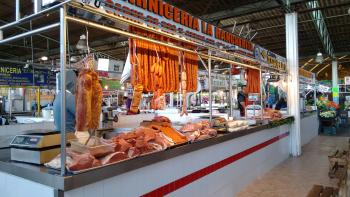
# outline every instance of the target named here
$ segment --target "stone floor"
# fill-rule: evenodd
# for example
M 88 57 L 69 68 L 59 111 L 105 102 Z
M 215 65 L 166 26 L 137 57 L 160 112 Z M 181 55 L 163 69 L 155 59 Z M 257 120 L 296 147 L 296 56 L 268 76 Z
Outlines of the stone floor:
M 320 136 L 315 138 L 308 144 L 303 147 L 303 152 L 302 156 L 295 158 L 290 158 L 274 168 L 263 176 L 255 181 L 239 193 L 236 197 L 305 197 L 314 184 L 318 184 L 328 186 L 336 186 L 336 180 L 332 180 L 328 178 L 328 169 L 329 165 L 327 157 L 331 151 L 337 148 L 346 149 L 348 137 Z

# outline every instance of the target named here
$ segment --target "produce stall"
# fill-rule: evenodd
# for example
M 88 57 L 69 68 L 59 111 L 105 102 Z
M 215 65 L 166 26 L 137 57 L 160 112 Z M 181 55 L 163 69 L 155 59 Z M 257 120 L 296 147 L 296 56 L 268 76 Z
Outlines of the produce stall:
M 255 179 L 289 157 L 289 144 L 290 124 L 295 119 L 274 109 L 264 109 L 262 87 L 262 74 L 269 71 L 282 76 L 286 73 L 285 59 L 244 39 L 213 26 L 192 16 L 186 12 L 161 1 L 156 1 L 160 6 L 135 4 L 123 1 L 116 3 L 112 1 L 91 1 L 89 5 L 84 1 L 72 1 L 68 0 L 49 8 L 41 14 L 60 8 L 60 23 L 51 26 L 60 26 L 61 43 L 61 81 L 62 101 L 65 101 L 66 91 L 65 82 L 66 58 L 66 46 L 67 22 L 118 34 L 129 38 L 130 81 L 133 87 L 133 96 L 127 118 L 119 121 L 128 121 L 130 128 L 125 128 L 115 125 L 103 132 L 97 132 L 99 128 L 102 99 L 102 88 L 99 82 L 93 53 L 89 53 L 79 62 L 74 65 L 79 68 L 76 102 L 76 132 L 89 131 L 90 137 L 73 139 L 70 133 L 66 133 L 65 122 L 61 124 L 61 134 L 55 133 L 55 150 L 60 153 L 49 159 L 37 159 L 35 164 L 23 163 L 13 159 L 13 155 L 17 154 L 17 158 L 31 151 L 45 151 L 47 147 L 43 147 L 46 135 L 35 135 L 17 136 L 11 143 L 11 150 L 3 149 L 0 158 L 0 177 L 6 184 L 0 185 L 7 196 L 114 196 L 118 194 L 122 196 L 162 196 L 168 194 L 176 196 L 183 196 L 189 192 L 199 196 L 233 195 Z M 238 119 L 231 118 L 214 117 L 212 103 L 212 65 L 213 61 L 218 61 L 241 66 L 247 69 L 247 92 L 256 94 L 253 105 L 261 105 L 260 114 L 251 116 Z M 139 107 L 143 93 L 153 93 L 151 104 L 153 109 L 161 111 L 164 107 L 164 93 L 180 93 L 182 105 L 177 116 L 188 117 L 186 102 L 188 92 L 197 92 L 198 60 L 208 71 L 209 111 L 206 117 L 199 117 L 190 122 L 178 122 L 164 116 L 145 117 L 140 114 Z M 85 18 L 76 11 L 72 14 L 66 10 L 78 10 L 82 12 L 100 16 L 127 27 L 123 28 L 99 24 L 97 21 Z M 65 102 L 61 104 L 61 119 L 66 120 Z M 141 121 L 130 126 L 130 117 Z M 1 42 L 11 41 L 11 38 L 6 38 Z M 28 16 L 26 20 L 39 16 Z M 248 105 L 253 100 L 247 100 Z M 22 187 L 20 191 L 15 188 Z
M 299 75 L 300 83 L 300 100 L 301 122 L 301 144 L 302 146 L 310 142 L 314 137 L 318 136 L 318 117 L 316 109 L 317 96 L 317 82 L 314 73 L 305 70 L 301 68 L 299 70 L 300 77 Z

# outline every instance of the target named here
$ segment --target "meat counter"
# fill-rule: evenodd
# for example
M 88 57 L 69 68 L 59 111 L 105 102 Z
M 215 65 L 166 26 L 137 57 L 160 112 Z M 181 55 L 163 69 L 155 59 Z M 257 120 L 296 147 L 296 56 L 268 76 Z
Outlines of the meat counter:
M 288 124 L 279 125 L 275 124 L 266 124 L 226 134 L 218 135 L 217 137 L 168 149 L 164 151 L 153 153 L 76 175 L 70 174 L 63 177 L 59 175 L 59 171 L 49 169 L 45 167 L 9 161 L 9 149 L 2 149 L 0 155 L 0 189 L 5 196 L 14 196 L 19 197 L 23 196 L 82 197 L 99 196 L 104 197 L 117 196 L 186 196 L 190 195 L 195 196 L 233 196 L 255 179 L 289 157 L 289 136 L 290 128 Z

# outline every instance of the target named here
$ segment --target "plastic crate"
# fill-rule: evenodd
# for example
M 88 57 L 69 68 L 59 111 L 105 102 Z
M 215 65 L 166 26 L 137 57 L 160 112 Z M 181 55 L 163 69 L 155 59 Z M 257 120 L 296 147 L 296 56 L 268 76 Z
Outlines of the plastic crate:
M 336 127 L 322 127 L 323 131 L 323 133 L 324 133 L 328 135 L 336 135 L 336 131 L 337 131 Z

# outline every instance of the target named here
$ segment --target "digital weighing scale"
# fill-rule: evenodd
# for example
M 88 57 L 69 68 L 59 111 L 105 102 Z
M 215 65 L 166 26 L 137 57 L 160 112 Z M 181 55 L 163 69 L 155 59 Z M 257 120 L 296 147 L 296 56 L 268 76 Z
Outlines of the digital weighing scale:
M 39 130 L 30 130 L 25 132 L 25 134 L 17 135 L 13 139 L 10 144 L 11 150 L 11 160 L 17 161 L 37 164 L 41 164 L 46 163 L 50 161 L 60 153 L 60 133 L 55 131 Z M 66 139 L 69 140 L 75 138 L 75 134 L 71 132 L 66 134 Z

